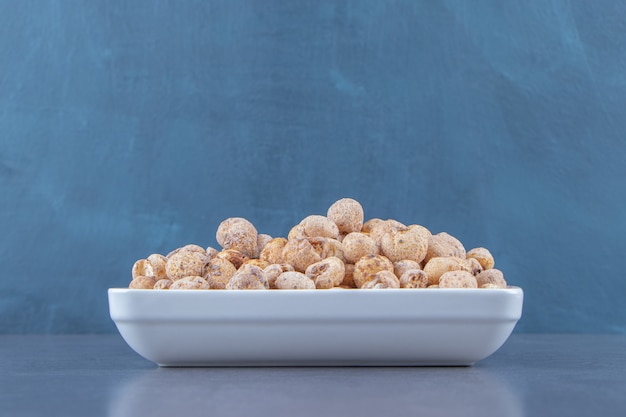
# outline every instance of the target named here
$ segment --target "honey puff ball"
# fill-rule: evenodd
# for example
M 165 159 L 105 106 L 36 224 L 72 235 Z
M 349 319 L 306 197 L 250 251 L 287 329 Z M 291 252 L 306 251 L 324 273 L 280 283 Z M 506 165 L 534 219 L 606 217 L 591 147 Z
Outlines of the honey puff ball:
M 353 276 L 354 283 L 357 288 L 361 288 L 366 283 L 372 280 L 377 273 L 384 270 L 389 271 L 393 273 L 394 269 L 392 262 L 384 256 L 380 255 L 367 255 L 369 256 L 362 257 L 355 265 Z
M 314 281 L 304 274 L 296 271 L 287 271 L 278 276 L 275 282 L 275 289 L 294 289 L 311 290 L 315 290 L 316 288 Z
M 430 236 L 430 232 L 422 226 L 416 225 L 412 225 L 405 230 L 399 229 L 393 230 L 383 235 L 381 242 L 381 251 L 387 258 L 393 262 L 404 260 L 411 260 L 417 262 L 421 262 L 426 255 L 428 247 L 428 240 Z
M 262 290 L 269 289 L 269 285 L 261 268 L 253 265 L 244 266 L 236 272 L 227 284 L 226 289 L 233 290 Z
M 439 284 L 439 288 L 478 288 L 477 281 L 475 277 L 470 273 L 466 271 L 451 271 L 445 273 L 440 277 Z
M 341 285 L 344 279 L 345 273 L 345 265 L 339 258 L 333 257 L 329 257 L 308 266 L 305 272 L 306 276 L 310 278 L 315 283 L 315 287 L 319 289 L 326 289 Z
M 364 212 L 360 203 L 354 199 L 348 198 L 342 198 L 331 205 L 327 212 L 327 218 L 334 222 L 338 228 L 339 232 L 343 235 L 354 232 L 360 232 L 363 226 L 364 218 Z
M 216 239 L 223 249 L 233 249 L 238 251 L 250 258 L 254 257 L 257 253 L 258 245 L 258 234 L 256 229 L 252 223 L 243 218 L 234 217 L 227 219 L 220 223 L 216 235 Z
M 355 263 L 364 256 L 371 255 L 379 255 L 379 249 L 377 244 L 371 237 L 366 234 L 358 232 L 353 232 L 346 235 L 341 243 L 343 247 L 343 253 L 347 262 L 351 263 Z

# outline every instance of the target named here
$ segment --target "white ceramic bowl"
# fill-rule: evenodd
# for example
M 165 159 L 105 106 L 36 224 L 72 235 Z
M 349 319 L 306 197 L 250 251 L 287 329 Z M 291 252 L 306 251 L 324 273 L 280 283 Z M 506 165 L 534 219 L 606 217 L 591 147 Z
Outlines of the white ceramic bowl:
M 292 290 L 249 291 L 108 289 L 110 314 L 123 338 L 137 353 L 161 366 L 232 366 L 287 365 L 306 366 L 329 365 L 400 366 L 468 366 L 492 354 L 506 341 L 521 316 L 524 291 L 516 286 L 505 289 L 468 289 Z

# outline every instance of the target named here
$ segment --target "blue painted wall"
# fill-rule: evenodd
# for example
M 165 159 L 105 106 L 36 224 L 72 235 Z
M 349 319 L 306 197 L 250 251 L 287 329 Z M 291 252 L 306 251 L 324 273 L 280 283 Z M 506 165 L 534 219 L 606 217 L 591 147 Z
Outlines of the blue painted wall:
M 115 332 L 108 315 L 106 289 L 127 285 L 134 260 L 188 243 L 216 246 L 214 234 L 221 219 L 241 215 L 253 221 L 261 232 L 283 235 L 306 214 L 323 213 L 334 200 L 348 195 L 361 201 L 368 217 L 394 218 L 456 235 L 468 246 L 490 247 L 510 283 L 526 289 L 525 311 L 518 332 L 626 332 L 624 241 L 626 233 L 626 4 L 615 1 L 221 1 L 0 1 L 0 332 Z

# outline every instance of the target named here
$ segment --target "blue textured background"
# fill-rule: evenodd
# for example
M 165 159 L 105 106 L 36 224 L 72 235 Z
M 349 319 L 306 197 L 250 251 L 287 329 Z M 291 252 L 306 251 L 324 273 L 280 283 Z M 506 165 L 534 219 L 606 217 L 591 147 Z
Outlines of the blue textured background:
M 230 215 L 250 218 L 261 232 L 282 236 L 307 213 L 323 214 L 334 200 L 348 195 L 362 201 L 367 217 L 394 218 L 456 235 L 468 246 L 490 247 L 510 283 L 526 289 L 525 311 L 517 331 L 548 332 L 626 332 L 624 241 L 626 233 L 626 4 L 615 1 L 201 1 L 0 1 L 0 332 L 115 332 L 107 311 L 106 288 L 127 285 L 134 260 L 188 243 L 216 245 L 214 235 L 219 222 Z

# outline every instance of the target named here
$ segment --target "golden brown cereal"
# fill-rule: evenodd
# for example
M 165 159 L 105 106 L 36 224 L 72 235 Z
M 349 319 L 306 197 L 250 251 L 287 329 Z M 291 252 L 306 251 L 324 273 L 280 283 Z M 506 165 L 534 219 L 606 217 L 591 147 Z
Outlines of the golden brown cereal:
M 160 254 L 151 254 L 146 260 L 151 264 L 154 274 L 155 280 L 159 281 L 158 280 L 167 278 L 165 267 L 167 262 L 167 258 Z
M 493 268 L 484 271 L 480 273 L 476 277 L 476 281 L 477 279 L 478 286 L 482 286 L 486 284 L 492 284 L 496 285 L 500 288 L 504 288 L 508 287 L 503 274 L 500 270 Z
M 287 271 L 278 276 L 275 282 L 275 289 L 307 289 L 312 290 L 316 289 L 314 281 L 302 273 L 294 271 Z
M 215 256 L 218 258 L 222 258 L 227 260 L 234 265 L 237 270 L 245 263 L 249 260 L 248 256 L 241 252 L 233 249 L 228 249 L 220 252 Z
M 381 223 L 385 222 L 384 220 L 377 218 L 372 218 L 363 224 L 361 231 L 363 233 L 371 234 L 372 229 L 373 229 L 381 225 Z
M 466 261 L 467 269 L 468 272 L 473 273 L 471 274 L 475 276 L 477 275 L 483 271 L 483 269 L 480 263 L 476 259 L 472 258 L 468 258 L 464 261 Z
M 344 279 L 341 284 L 341 287 L 348 288 L 356 288 L 356 285 L 354 281 L 353 274 L 354 276 L 355 265 L 353 264 L 346 264 L 344 265 L 345 269 L 345 272 Z
M 480 284 L 479 288 L 486 289 L 500 289 L 505 288 L 507 287 L 502 287 L 496 284 L 492 284 L 489 283 L 481 285 Z
M 201 276 L 205 265 L 207 262 L 206 254 L 203 258 L 196 252 L 182 250 L 171 255 L 166 264 L 166 273 L 168 278 L 174 281 L 189 276 Z
M 363 226 L 364 214 L 363 208 L 359 202 L 350 198 L 342 198 L 331 205 L 327 212 L 327 217 L 337 225 L 339 232 L 345 234 L 353 232 L 359 232 Z
M 223 250 L 189 244 L 173 250 L 165 257 L 159 254 L 153 254 L 133 264 L 130 288 L 153 288 L 157 289 L 180 288 L 204 288 L 203 281 L 212 289 L 232 289 L 277 288 L 276 279 L 288 272 L 279 285 L 285 288 L 309 288 L 311 281 L 316 288 L 441 288 L 460 287 L 507 288 L 502 271 L 495 270 L 493 256 L 486 248 L 478 247 L 466 252 L 462 242 L 444 231 L 433 236 L 425 227 L 415 224 L 407 226 L 397 220 L 373 218 L 364 223 L 363 209 L 358 200 L 343 198 L 330 205 L 326 216 L 312 215 L 306 217 L 289 231 L 288 238 L 273 238 L 267 234 L 259 234 L 253 224 L 244 218 L 232 217 L 221 222 L 216 233 L 216 238 Z M 443 275 L 447 279 L 440 285 Z
M 266 261 L 270 264 L 278 264 L 283 263 L 283 259 L 282 252 L 284 248 L 287 243 L 287 239 L 282 237 L 278 237 L 271 240 L 264 246 L 259 256 L 259 258 Z
M 404 260 L 412 260 L 416 262 L 421 262 L 426 256 L 428 245 L 429 232 L 424 227 L 417 225 L 412 225 L 405 229 L 394 229 L 382 236 L 380 245 L 381 251 L 385 256 L 393 262 Z
M 156 282 L 154 277 L 152 276 L 138 276 L 134 278 L 133 279 L 129 284 L 129 288 L 136 289 L 151 289 L 154 287 L 155 283 Z
M 478 287 L 476 278 L 470 273 L 466 271 L 451 271 L 445 273 L 440 277 L 439 284 L 439 288 L 476 288 Z
M 401 288 L 426 288 L 428 285 L 428 277 L 424 271 L 417 269 L 407 269 L 401 276 L 399 280 Z
M 379 289 L 396 288 L 400 288 L 400 284 L 398 279 L 393 272 L 385 270 L 376 273 L 373 279 L 365 283 L 361 288 L 364 289 Z
M 155 282 L 153 289 L 162 290 L 169 289 L 173 281 L 169 279 L 161 279 Z
M 358 232 L 353 232 L 345 236 L 342 242 L 344 256 L 347 262 L 355 263 L 364 256 L 371 255 L 379 255 L 379 250 L 378 246 L 374 240 L 366 234 Z
M 255 254 L 254 258 L 259 258 L 260 254 L 263 249 L 265 245 L 273 239 L 271 235 L 265 234 L 258 234 L 257 239 L 257 251 Z
M 308 239 L 296 239 L 292 240 L 289 240 L 283 249 L 282 255 L 284 262 L 293 266 L 296 271 L 301 272 L 305 272 L 307 267 L 312 264 L 318 262 L 322 259 L 320 255 L 311 244 Z
M 344 279 L 345 273 L 345 265 L 339 258 L 333 257 L 329 257 L 308 266 L 305 272 L 306 276 L 313 280 L 317 289 L 326 289 L 341 285 Z
M 269 288 L 275 288 L 275 281 L 282 273 L 294 271 L 294 269 L 291 265 L 283 263 L 284 264 L 273 264 L 266 267 L 263 271 L 269 285 Z
M 154 277 L 154 271 L 150 262 L 146 259 L 140 259 L 135 262 L 132 268 L 132 275 L 133 279 L 140 276 L 147 277 Z
M 216 235 L 216 239 L 223 249 L 233 249 L 238 251 L 249 257 L 253 257 L 256 255 L 258 246 L 258 234 L 256 229 L 252 223 L 243 218 L 234 217 L 224 220 L 219 226 Z
M 393 219 L 389 219 L 381 222 L 375 222 L 372 226 L 369 232 L 370 237 L 377 243 L 380 248 L 382 241 L 384 235 L 388 233 L 394 232 L 400 230 L 407 230 L 407 227 L 403 224 Z
M 290 230 L 288 234 L 287 240 L 304 239 L 308 237 L 305 232 L 304 226 L 302 224 L 298 224 L 293 227 Z
M 365 283 L 373 279 L 376 274 L 380 271 L 385 270 L 392 272 L 394 270 L 392 262 L 384 256 L 380 255 L 368 255 L 363 257 L 355 264 L 355 268 L 353 274 L 353 279 L 357 288 L 361 288 Z
M 468 268 L 464 259 L 453 257 L 434 257 L 428 261 L 424 267 L 423 271 L 427 274 L 429 281 L 429 285 L 438 284 L 441 276 L 445 273 L 450 271 L 463 270 L 467 270 Z
M 445 232 L 441 232 L 430 237 L 428 251 L 425 259 L 427 263 L 433 257 L 451 257 L 466 258 L 466 253 L 465 248 L 459 240 Z
M 226 287 L 229 290 L 261 290 L 268 289 L 269 285 L 264 275 L 263 270 L 256 266 L 252 265 L 244 266 L 233 275 Z
M 180 247 L 170 252 L 166 257 L 168 259 L 174 254 L 175 254 L 181 251 L 204 253 L 206 254 L 206 251 L 201 247 L 197 245 L 193 244 L 189 244 L 182 247 Z
M 331 239 L 322 237 L 311 237 L 307 239 L 315 251 L 320 257 L 322 259 L 329 257 L 333 249 L 330 243 Z
M 228 283 L 237 270 L 234 265 L 225 258 L 215 257 L 208 263 L 204 270 L 204 277 L 210 286 L 211 289 L 225 289 Z
M 467 252 L 466 258 L 472 258 L 477 260 L 481 265 L 483 270 L 493 269 L 495 263 L 494 259 L 490 251 L 485 248 L 479 247 L 478 248 L 474 248 Z
M 304 233 L 306 237 L 323 237 L 336 239 L 339 235 L 339 231 L 336 224 L 331 220 L 324 216 L 318 215 L 310 215 L 303 219 L 300 224 L 303 228 Z
M 393 263 L 394 267 L 394 271 L 395 275 L 399 278 L 408 270 L 421 270 L 422 268 L 420 263 L 410 260 L 402 260 Z
M 210 288 L 209 285 L 205 279 L 199 276 L 188 276 L 175 281 L 169 287 L 170 290 L 180 289 L 187 290 L 206 290 Z

